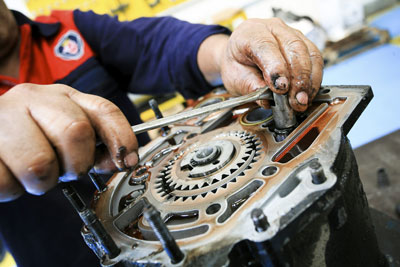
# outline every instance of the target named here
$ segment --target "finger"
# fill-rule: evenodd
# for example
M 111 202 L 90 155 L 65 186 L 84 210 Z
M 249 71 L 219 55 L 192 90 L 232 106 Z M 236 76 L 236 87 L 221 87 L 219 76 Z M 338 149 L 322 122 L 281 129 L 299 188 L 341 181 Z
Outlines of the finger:
M 96 147 L 96 149 L 95 163 L 94 168 L 96 173 L 109 173 L 117 171 L 117 169 L 107 148 L 104 144 L 102 144 Z
M 311 92 L 309 92 L 308 102 L 311 103 L 318 91 L 321 85 L 322 81 L 324 63 L 323 58 L 319 50 L 314 43 L 313 43 L 302 34 L 301 33 L 297 35 L 303 39 L 303 40 L 307 46 L 309 51 L 312 68 L 311 73 Z
M 224 84 L 228 91 L 236 95 L 245 95 L 258 89 L 263 88 L 267 85 L 263 78 L 262 74 L 258 68 L 254 66 L 249 66 L 243 65 L 234 60 L 230 60 L 230 62 L 223 68 L 223 72 L 229 73 L 229 75 L 222 75 Z M 269 108 L 269 102 L 266 100 L 257 101 L 257 104 L 265 108 Z
M 224 64 L 222 69 L 223 75 L 222 74 L 224 84 L 227 89 L 232 93 L 236 95 L 245 95 L 254 91 L 267 85 L 263 78 L 262 74 L 258 68 L 254 66 L 248 66 L 240 64 L 236 60 L 230 59 L 228 63 Z
M 66 181 L 74 180 L 78 177 L 83 175 L 88 172 L 94 163 L 95 143 L 95 133 L 88 118 L 81 108 L 72 100 L 62 94 L 58 94 L 53 96 L 51 103 L 41 104 L 41 100 L 36 100 L 35 105 L 30 107 L 30 114 L 41 128 L 44 133 L 55 148 L 60 162 L 60 173 L 62 173 L 61 180 Z
M 27 192 L 37 195 L 41 195 L 57 184 L 59 173 L 58 163 L 56 155 L 48 141 L 41 130 L 30 116 L 27 109 L 23 110 L 25 111 L 17 110 L 13 113 L 0 113 L 0 124 L 7 129 L 7 132 L 3 131 L 0 132 L 0 142 L 2 145 L 0 152 L 0 157 L 13 175 L 17 179 Z M 19 133 L 14 135 L 8 133 Z
M 236 41 L 238 45 L 238 52 L 234 52 L 234 55 L 240 55 L 241 49 L 247 56 L 249 61 L 255 64 L 262 72 L 264 78 L 271 90 L 279 94 L 286 93 L 290 85 L 289 82 L 290 73 L 289 73 L 286 60 L 282 54 L 278 43 L 275 37 L 271 32 L 266 30 L 266 25 L 256 20 L 249 20 L 248 23 L 243 23 L 243 31 L 239 31 L 243 34 L 237 38 L 233 34 L 234 41 Z M 248 64 L 248 62 L 244 62 L 240 58 L 236 58 L 238 62 Z
M 94 127 L 97 134 L 98 134 L 109 150 L 115 165 L 120 169 L 124 169 L 136 165 L 138 161 L 137 151 L 138 147 L 138 143 L 129 123 L 123 114 L 112 102 L 97 96 L 81 93 L 72 89 L 67 91 L 69 97 L 79 105 L 84 111 Z
M 290 28 L 282 22 L 273 25 L 268 24 L 268 26 L 280 45 L 280 50 L 288 62 L 291 75 L 291 84 L 289 92 L 289 100 L 292 108 L 298 111 L 303 111 L 307 108 L 308 96 L 310 89 L 311 62 L 308 49 L 302 38 L 299 37 L 295 30 Z
M 13 200 L 17 198 L 24 193 L 25 190 L 23 188 L 19 182 L 14 178 L 12 174 L 0 159 L 0 202 L 5 202 Z

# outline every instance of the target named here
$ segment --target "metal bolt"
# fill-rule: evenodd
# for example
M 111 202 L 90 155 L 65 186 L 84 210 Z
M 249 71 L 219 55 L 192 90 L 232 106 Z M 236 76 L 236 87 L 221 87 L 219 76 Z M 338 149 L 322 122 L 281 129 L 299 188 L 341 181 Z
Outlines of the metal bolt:
M 155 114 L 155 117 L 158 119 L 164 118 L 159 108 L 157 101 L 155 99 L 151 99 L 148 103 L 149 103 L 149 105 Z M 166 136 L 170 131 L 170 128 L 167 126 L 163 126 L 165 127 L 161 127 L 161 130 L 162 136 Z
M 67 183 L 63 183 L 62 186 L 63 186 L 62 190 L 64 194 L 78 213 L 85 225 L 88 230 L 92 233 L 95 238 L 100 244 L 107 255 L 112 259 L 119 255 L 121 250 L 117 246 L 114 241 L 111 237 L 107 232 L 102 224 L 99 220 L 94 212 L 90 209 L 88 209 L 80 196 L 76 190 L 71 184 Z
M 254 208 L 251 213 L 251 217 L 255 226 L 255 230 L 258 232 L 262 232 L 266 231 L 269 227 L 270 225 L 267 218 L 262 210 L 263 209 L 258 208 Z
M 311 170 L 312 182 L 314 184 L 320 184 L 324 183 L 327 179 L 325 175 L 321 164 L 317 161 L 312 161 L 309 166 Z
M 172 263 L 174 264 L 178 263 L 183 260 L 184 256 L 183 252 L 181 251 L 174 238 L 171 234 L 164 222 L 163 222 L 159 212 L 153 205 L 149 204 L 145 208 L 143 214 L 145 218 L 152 228 L 157 237 L 158 238 L 167 254 L 170 258 Z
M 88 174 L 96 188 L 97 188 L 98 192 L 102 192 L 106 190 L 107 188 L 107 186 L 98 174 L 94 172 L 89 172 Z

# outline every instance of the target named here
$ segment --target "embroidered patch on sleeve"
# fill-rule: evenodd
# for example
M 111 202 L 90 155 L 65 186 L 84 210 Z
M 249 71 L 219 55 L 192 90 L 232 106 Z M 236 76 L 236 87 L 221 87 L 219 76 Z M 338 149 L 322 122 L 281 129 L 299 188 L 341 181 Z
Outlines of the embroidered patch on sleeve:
M 54 49 L 55 55 L 60 58 L 66 60 L 77 60 L 81 58 L 83 56 L 84 52 L 84 46 L 83 41 L 81 37 L 77 32 L 73 30 L 70 30 L 64 34 L 57 43 Z

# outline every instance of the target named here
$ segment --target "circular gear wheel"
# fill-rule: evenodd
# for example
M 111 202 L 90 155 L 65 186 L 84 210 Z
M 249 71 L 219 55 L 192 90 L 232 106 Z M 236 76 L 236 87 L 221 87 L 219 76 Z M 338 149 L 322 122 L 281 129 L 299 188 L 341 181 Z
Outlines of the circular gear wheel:
M 261 154 L 261 141 L 256 135 L 246 131 L 231 131 L 221 133 L 204 142 L 203 140 L 199 140 L 186 148 L 180 151 L 172 158 L 168 162 L 159 173 L 156 177 L 154 188 L 160 197 L 168 200 L 184 202 L 194 200 L 199 197 L 206 198 L 209 193 L 216 194 L 219 189 L 226 188 L 232 183 L 236 183 L 240 178 L 245 176 L 246 170 L 250 169 Z

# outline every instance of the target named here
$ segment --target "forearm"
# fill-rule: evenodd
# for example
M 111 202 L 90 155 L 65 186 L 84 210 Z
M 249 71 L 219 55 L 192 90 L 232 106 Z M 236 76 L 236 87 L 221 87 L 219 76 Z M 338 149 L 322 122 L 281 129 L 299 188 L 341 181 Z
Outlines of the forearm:
M 216 34 L 210 36 L 203 41 L 199 48 L 197 56 L 197 60 L 199 68 L 203 75 L 206 80 L 212 85 L 216 85 L 221 82 L 221 60 L 224 53 L 226 53 L 226 47 L 229 39 L 229 35 L 223 34 Z
M 74 11 L 75 21 L 79 30 L 105 66 L 118 72 L 128 83 L 127 89 L 132 92 L 139 93 L 163 94 L 167 92 L 179 91 L 187 98 L 195 98 L 209 91 L 211 87 L 204 77 L 198 66 L 197 56 L 201 43 L 210 36 L 223 33 L 230 34 L 229 30 L 217 25 L 208 25 L 192 24 L 169 17 L 143 18 L 128 22 L 121 23 L 117 19 L 88 12 Z

